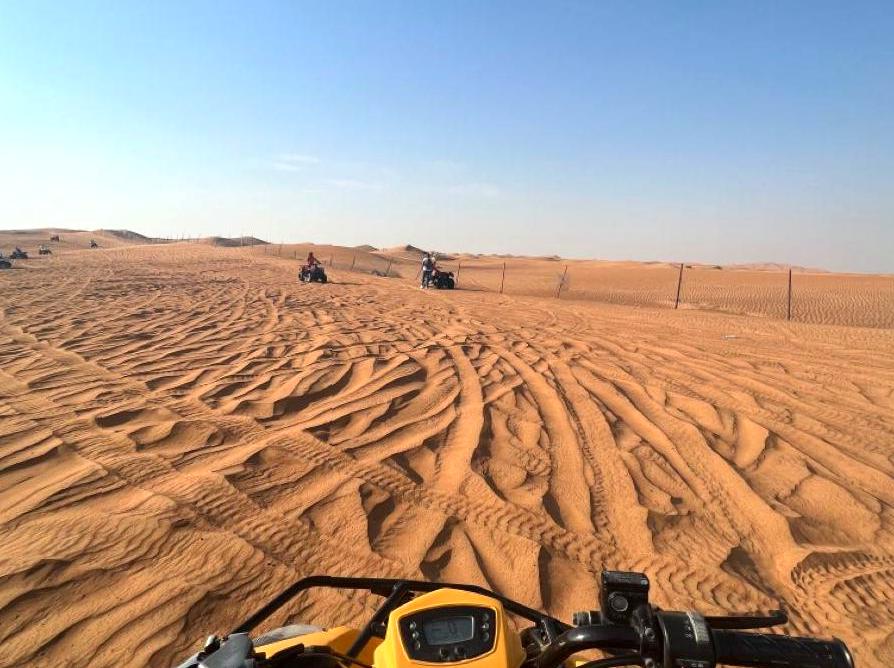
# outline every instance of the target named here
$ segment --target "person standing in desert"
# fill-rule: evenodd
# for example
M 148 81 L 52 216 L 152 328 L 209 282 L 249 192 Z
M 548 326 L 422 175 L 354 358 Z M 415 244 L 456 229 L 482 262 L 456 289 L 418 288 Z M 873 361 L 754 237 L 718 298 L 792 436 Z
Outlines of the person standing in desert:
M 432 274 L 434 267 L 434 262 L 431 253 L 426 252 L 423 257 L 422 262 L 422 277 L 421 288 L 424 289 L 428 288 L 430 283 Z

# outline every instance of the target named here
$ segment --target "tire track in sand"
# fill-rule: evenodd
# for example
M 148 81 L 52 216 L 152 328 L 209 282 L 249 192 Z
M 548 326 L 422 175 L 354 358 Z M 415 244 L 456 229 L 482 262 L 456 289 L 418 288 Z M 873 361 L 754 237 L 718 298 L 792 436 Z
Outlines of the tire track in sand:
M 0 621 L 1 665 L 170 665 L 208 632 L 224 630 L 291 580 L 312 572 L 460 579 L 483 584 L 560 615 L 594 606 L 593 582 L 601 567 L 647 570 L 662 607 L 698 607 L 708 613 L 769 608 L 781 599 L 793 613 L 790 630 L 842 636 L 863 666 L 883 666 L 891 656 L 894 612 L 894 479 L 894 335 L 890 330 L 822 327 L 704 313 L 641 309 L 464 292 L 427 294 L 392 279 L 334 273 L 331 285 L 294 284 L 294 262 L 192 244 L 65 254 L 32 270 L 0 274 Z M 306 596 L 281 616 L 328 624 L 369 613 L 363 597 Z

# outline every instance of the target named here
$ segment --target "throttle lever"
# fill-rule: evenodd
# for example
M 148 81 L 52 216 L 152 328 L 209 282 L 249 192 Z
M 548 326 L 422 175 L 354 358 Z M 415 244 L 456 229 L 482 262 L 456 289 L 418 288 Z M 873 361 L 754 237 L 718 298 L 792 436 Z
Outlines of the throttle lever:
M 711 616 L 704 617 L 705 622 L 713 629 L 752 629 L 767 628 L 786 624 L 789 619 L 787 614 L 783 609 L 770 611 L 768 616 L 753 615 Z

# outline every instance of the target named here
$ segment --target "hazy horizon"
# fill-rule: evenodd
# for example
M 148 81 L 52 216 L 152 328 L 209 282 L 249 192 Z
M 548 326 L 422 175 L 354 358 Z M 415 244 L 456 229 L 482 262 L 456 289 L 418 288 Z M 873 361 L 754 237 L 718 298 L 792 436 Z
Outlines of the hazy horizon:
M 408 243 L 444 251 L 728 264 L 774 262 L 841 271 L 894 273 L 894 6 L 890 3 L 543 3 L 260 3 L 131 4 L 21 2 L 0 8 L 0 176 L 6 193 L 0 200 L 0 228 L 130 229 L 150 236 L 254 236 L 267 240 L 389 247 Z
M 510 253 L 499 250 L 475 250 L 429 246 L 408 242 L 378 244 L 363 242 L 338 244 L 322 239 L 291 239 L 271 240 L 258 237 L 247 233 L 230 237 L 224 235 L 214 234 L 200 236 L 184 233 L 172 236 L 154 236 L 133 228 L 100 228 L 91 230 L 57 227 L 23 229 L 19 228 L 0 228 L 0 232 L 13 232 L 58 231 L 62 233 L 92 233 L 96 234 L 122 232 L 139 234 L 151 240 L 158 240 L 163 243 L 174 242 L 183 242 L 188 243 L 217 238 L 236 240 L 241 236 L 245 238 L 254 238 L 259 242 L 272 246 L 299 246 L 303 245 L 332 246 L 349 249 L 370 246 L 376 251 L 393 251 L 405 247 L 411 247 L 444 255 L 479 255 L 483 257 L 511 257 L 536 259 L 540 257 L 557 257 L 563 260 L 576 261 L 662 263 L 678 264 L 719 265 L 723 266 L 789 264 L 772 260 L 755 260 L 732 263 L 718 263 L 709 259 L 684 257 L 676 258 L 654 257 L 601 257 L 581 255 L 562 255 L 542 253 L 533 254 Z M 888 275 L 894 272 L 866 272 L 829 269 L 823 266 L 791 264 L 795 268 L 836 273 L 849 273 L 875 275 Z

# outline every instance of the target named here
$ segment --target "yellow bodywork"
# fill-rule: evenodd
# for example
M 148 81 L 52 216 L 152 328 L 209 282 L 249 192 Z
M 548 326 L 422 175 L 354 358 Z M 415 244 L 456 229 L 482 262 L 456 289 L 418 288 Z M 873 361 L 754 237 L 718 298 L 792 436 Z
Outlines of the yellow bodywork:
M 494 614 L 494 648 L 486 654 L 459 661 L 452 661 L 451 665 L 462 664 L 468 668 L 519 668 L 525 656 L 518 634 L 509 626 L 504 609 L 499 601 L 476 593 L 450 589 L 440 589 L 433 592 L 422 595 L 395 609 L 390 614 L 384 639 L 372 637 L 357 658 L 361 661 L 379 668 L 409 668 L 444 664 L 412 660 L 404 649 L 399 630 L 399 622 L 402 617 L 419 611 L 459 605 L 479 606 L 490 609 Z M 340 653 L 346 652 L 357 636 L 359 630 L 347 627 L 339 627 L 274 642 L 256 648 L 256 652 L 264 652 L 269 658 L 282 651 L 299 644 L 307 646 L 328 646 Z
M 269 658 L 281 651 L 300 644 L 307 646 L 327 646 L 340 653 L 346 652 L 358 635 L 358 629 L 343 626 L 302 635 L 266 644 L 255 648 L 255 652 L 263 652 Z M 374 650 L 382 643 L 382 639 L 373 636 L 357 657 L 361 661 L 368 664 L 372 662 Z

